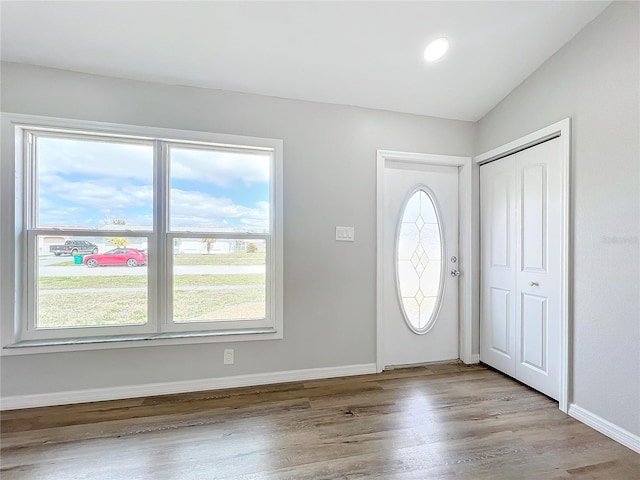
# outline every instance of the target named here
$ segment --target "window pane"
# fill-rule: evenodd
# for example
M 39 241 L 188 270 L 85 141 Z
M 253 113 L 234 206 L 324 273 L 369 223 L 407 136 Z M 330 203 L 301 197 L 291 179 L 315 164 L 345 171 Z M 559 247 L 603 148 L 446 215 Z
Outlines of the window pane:
M 38 189 L 36 227 L 43 228 L 54 227 L 65 228 L 74 227 L 95 229 L 126 228 L 132 230 L 151 230 L 153 209 L 153 148 L 151 144 L 143 144 L 37 136 L 36 141 L 36 180 Z
M 63 236 L 52 235 L 37 236 L 37 271 L 38 291 L 36 328 L 57 328 L 143 324 L 147 322 L 148 287 L 147 262 L 147 238 Z
M 173 271 L 173 301 L 174 321 L 179 323 L 259 319 L 264 319 L 266 310 L 266 297 L 265 293 L 266 273 L 265 265 L 266 255 L 266 242 L 262 240 L 247 240 L 210 238 L 178 238 L 174 240 Z
M 269 233 L 270 171 L 271 155 L 267 153 L 253 152 L 242 153 L 178 147 L 170 147 L 170 227 L 172 231 L 235 232 Z

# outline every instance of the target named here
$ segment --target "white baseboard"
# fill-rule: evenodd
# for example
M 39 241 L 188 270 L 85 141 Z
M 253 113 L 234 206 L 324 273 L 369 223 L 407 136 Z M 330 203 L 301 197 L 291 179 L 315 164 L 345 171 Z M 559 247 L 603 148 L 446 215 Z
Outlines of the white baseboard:
M 480 358 L 479 354 L 472 354 L 465 358 L 461 358 L 462 361 L 466 364 L 477 364 L 480 362 Z
M 568 414 L 572 417 L 587 425 L 605 435 L 636 452 L 640 454 L 640 437 L 630 432 L 575 404 L 570 404 Z
M 234 376 L 183 381 L 156 383 L 128 386 L 48 393 L 5 397 L 0 399 L 0 410 L 7 410 L 110 400 L 201 391 L 299 381 L 368 374 L 376 373 L 376 364 L 360 364 L 334 367 L 295 370 Z

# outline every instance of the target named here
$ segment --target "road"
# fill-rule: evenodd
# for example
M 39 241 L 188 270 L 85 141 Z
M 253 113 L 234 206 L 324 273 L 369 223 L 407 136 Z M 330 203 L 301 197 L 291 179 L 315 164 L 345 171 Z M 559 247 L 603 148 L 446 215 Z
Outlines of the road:
M 119 275 L 126 276 L 134 275 L 147 276 L 147 267 L 107 266 L 103 267 L 89 268 L 83 265 L 77 266 L 41 266 L 39 270 L 40 277 L 61 277 L 102 276 L 115 276 Z M 233 274 L 263 274 L 267 271 L 265 265 L 179 265 L 174 268 L 174 275 Z
M 113 293 L 132 292 L 147 293 L 147 287 L 116 287 L 114 288 L 95 288 L 73 289 L 58 289 L 40 290 L 39 295 L 56 294 L 76 294 L 99 293 Z M 179 291 L 203 291 L 236 290 L 245 290 L 259 288 L 265 289 L 265 284 L 250 284 L 248 285 L 230 285 L 208 286 L 187 286 L 175 287 L 174 290 Z

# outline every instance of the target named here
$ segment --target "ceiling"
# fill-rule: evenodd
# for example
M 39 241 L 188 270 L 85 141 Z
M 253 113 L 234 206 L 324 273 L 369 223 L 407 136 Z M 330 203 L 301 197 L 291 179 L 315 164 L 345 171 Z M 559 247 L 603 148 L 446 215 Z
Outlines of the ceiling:
M 477 121 L 611 3 L 598 1 L 426 2 L 123 2 L 1 1 L 1 60 L 119 77 L 381 109 L 469 121 Z M 422 52 L 429 41 L 445 35 L 451 43 L 448 55 L 434 64 L 425 63 Z

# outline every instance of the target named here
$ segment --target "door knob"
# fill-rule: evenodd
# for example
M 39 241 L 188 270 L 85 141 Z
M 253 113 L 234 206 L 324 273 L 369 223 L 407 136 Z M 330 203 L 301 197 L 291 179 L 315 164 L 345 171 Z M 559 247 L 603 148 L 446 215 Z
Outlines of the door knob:
M 459 270 L 453 269 L 452 271 L 451 269 L 450 275 L 453 277 L 458 277 L 462 274 L 461 273 Z
M 539 283 L 534 281 L 532 281 L 528 284 L 533 287 L 534 285 L 535 287 L 539 286 Z

